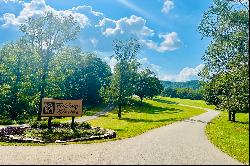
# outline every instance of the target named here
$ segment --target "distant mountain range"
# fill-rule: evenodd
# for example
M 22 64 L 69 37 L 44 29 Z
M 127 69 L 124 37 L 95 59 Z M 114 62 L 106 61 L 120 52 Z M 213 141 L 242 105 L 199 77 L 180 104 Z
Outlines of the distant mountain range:
M 162 81 L 161 79 L 161 82 L 165 89 L 166 88 L 174 88 L 172 89 L 179 88 L 190 88 L 195 90 L 200 88 L 202 81 L 197 80 L 193 80 L 184 82 L 178 82 L 166 81 Z

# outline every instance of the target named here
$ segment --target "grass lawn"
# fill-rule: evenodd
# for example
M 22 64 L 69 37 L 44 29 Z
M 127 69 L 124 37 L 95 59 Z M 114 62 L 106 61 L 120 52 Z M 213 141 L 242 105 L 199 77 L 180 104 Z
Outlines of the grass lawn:
M 204 110 L 177 105 L 169 102 L 164 98 L 160 98 L 162 99 L 157 101 L 155 100 L 144 100 L 144 105 L 140 106 L 138 103 L 133 106 L 129 106 L 123 107 L 122 115 L 122 119 L 118 119 L 117 115 L 118 107 L 111 112 L 103 116 L 89 122 L 93 126 L 99 126 L 104 128 L 108 128 L 116 131 L 117 135 L 117 139 L 122 139 L 136 136 L 141 134 L 151 129 L 166 125 L 171 123 L 185 119 L 205 112 Z
M 236 116 L 236 122 L 235 123 L 228 121 L 228 116 L 227 112 L 221 112 L 219 116 L 212 120 L 212 123 L 208 123 L 210 124 L 206 126 L 206 133 L 210 141 L 214 144 L 220 149 L 224 152 L 236 159 L 246 164 L 249 164 L 249 113 L 237 113 Z
M 160 100 L 162 99 L 170 103 L 176 103 L 183 104 L 187 105 L 200 107 L 205 108 L 213 109 L 217 108 L 213 105 L 211 105 L 205 104 L 207 103 L 203 100 L 198 100 L 184 99 L 176 98 L 164 97 L 158 96 L 153 99 L 155 100 Z

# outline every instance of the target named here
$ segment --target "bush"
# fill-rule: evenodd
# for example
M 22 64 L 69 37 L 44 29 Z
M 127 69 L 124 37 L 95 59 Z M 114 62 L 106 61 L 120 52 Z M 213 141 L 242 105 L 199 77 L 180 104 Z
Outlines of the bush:
M 33 128 L 37 128 L 44 129 L 48 128 L 48 121 L 38 121 L 34 120 L 30 122 L 29 123 L 30 127 Z M 65 122 L 67 123 L 62 123 L 58 120 L 52 120 L 51 122 L 51 126 L 55 128 L 69 128 L 71 127 L 71 123 Z M 83 128 L 87 129 L 91 129 L 91 125 L 89 123 L 85 122 L 75 122 L 75 127 Z
M 52 130 L 44 129 L 39 130 L 35 129 L 26 130 L 24 134 L 25 137 L 42 138 L 42 140 L 46 141 L 47 142 L 53 142 L 57 140 L 61 140 L 64 141 L 69 140 L 74 138 L 89 137 L 93 135 L 101 135 L 105 133 L 105 130 L 100 131 L 94 130 L 83 130 L 81 129 L 71 130 L 63 128 L 57 128 Z
M 0 117 L 0 125 L 9 125 L 13 124 L 13 121 L 9 119 L 3 118 L 5 117 Z

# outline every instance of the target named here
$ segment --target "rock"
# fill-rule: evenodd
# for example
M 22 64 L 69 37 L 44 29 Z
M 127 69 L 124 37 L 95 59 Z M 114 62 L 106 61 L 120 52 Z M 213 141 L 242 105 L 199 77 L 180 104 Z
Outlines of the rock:
M 15 137 L 12 135 L 8 135 L 10 139 L 13 139 Z M 6 136 L 7 136 L 7 135 L 6 134 Z
M 29 143 L 34 141 L 34 139 L 30 138 L 25 138 L 21 140 L 24 142 L 29 142 Z
M 34 139 L 33 138 L 33 142 L 36 143 L 42 143 L 40 141 L 42 140 Z
M 66 143 L 66 141 L 56 140 L 55 143 Z

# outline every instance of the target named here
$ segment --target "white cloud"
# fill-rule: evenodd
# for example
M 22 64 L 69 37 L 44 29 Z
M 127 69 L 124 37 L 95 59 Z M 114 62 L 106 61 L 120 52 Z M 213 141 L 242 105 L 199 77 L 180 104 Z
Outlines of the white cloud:
M 162 12 L 167 14 L 167 12 L 168 14 L 170 10 L 174 8 L 174 4 L 173 1 L 169 0 L 164 0 L 164 2 L 162 10 L 161 9 Z
M 13 10 L 6 10 L 10 12 L 4 12 L 0 10 L 0 23 L 2 26 L 7 28 L 11 26 L 16 27 L 23 23 L 30 17 L 37 17 L 43 14 L 48 11 L 52 11 L 54 13 L 59 16 L 65 16 L 72 15 L 79 23 L 82 28 L 81 32 L 78 39 L 74 42 L 82 46 L 81 47 L 85 50 L 91 51 L 92 50 L 104 51 L 105 52 L 112 50 L 112 41 L 117 38 L 122 40 L 126 40 L 132 37 L 136 37 L 140 42 L 148 48 L 161 52 L 172 51 L 178 48 L 181 42 L 176 32 L 172 32 L 168 34 L 161 33 L 158 37 L 161 42 L 159 43 L 152 40 L 155 34 L 153 29 L 149 28 L 146 24 L 147 23 L 145 19 L 141 17 L 133 15 L 129 17 L 125 17 L 115 20 L 105 17 L 103 13 L 93 10 L 91 6 L 78 6 L 71 9 L 65 10 L 57 10 L 46 4 L 44 0 L 33 0 L 28 3 L 22 2 L 22 7 L 17 10 L 21 12 L 13 12 Z M 133 8 L 130 2 L 125 0 L 119 1 Z M 11 0 L 16 2 L 18 0 Z M 7 1 L 11 4 L 10 0 Z M 0 2 L 6 3 L 4 2 L 0 0 Z
M 193 78 L 196 78 L 198 75 L 199 71 L 201 71 L 203 69 L 204 65 L 205 64 L 201 64 L 199 65 L 194 68 L 186 67 L 181 70 L 178 75 L 162 74 L 159 75 L 159 78 L 162 80 L 172 81 L 183 82 L 187 81 Z
M 37 17 L 42 15 L 46 12 L 50 11 L 60 16 L 67 16 L 71 15 L 75 18 L 74 19 L 78 21 L 80 26 L 83 27 L 88 24 L 88 18 L 83 14 L 74 12 L 74 10 L 58 10 L 58 11 L 51 7 L 47 5 L 46 4 L 44 0 L 33 0 L 29 3 L 24 3 L 23 6 L 24 6 L 19 15 L 17 16 L 11 13 L 5 13 L 3 19 L 5 23 L 4 22 L 3 27 L 7 27 L 11 25 L 16 26 L 18 26 L 23 23 L 29 18 L 27 17 Z
M 180 47 L 181 43 L 180 39 L 178 38 L 178 34 L 175 32 L 170 32 L 172 33 L 164 34 L 160 34 L 159 37 L 160 38 L 164 40 L 159 44 L 154 42 L 155 41 L 149 40 L 142 40 L 142 41 L 148 48 L 153 49 L 159 52 L 171 51 L 175 50 Z
M 126 17 L 120 19 L 116 21 L 108 18 L 105 18 L 99 22 L 99 26 L 100 26 L 102 30 L 102 34 L 106 36 L 114 36 L 126 34 L 127 35 L 134 35 L 137 37 L 141 38 L 145 36 L 150 36 L 154 35 L 154 34 L 153 30 L 145 26 L 146 22 L 147 21 L 143 19 L 134 15 L 133 14 L 130 18 Z
M 113 74 L 115 66 L 117 64 L 117 60 L 113 57 L 112 58 L 108 57 L 104 57 L 104 59 L 110 67 Z

